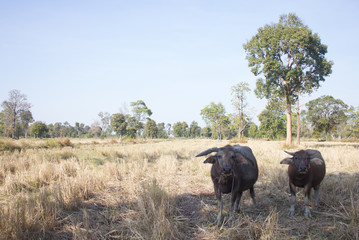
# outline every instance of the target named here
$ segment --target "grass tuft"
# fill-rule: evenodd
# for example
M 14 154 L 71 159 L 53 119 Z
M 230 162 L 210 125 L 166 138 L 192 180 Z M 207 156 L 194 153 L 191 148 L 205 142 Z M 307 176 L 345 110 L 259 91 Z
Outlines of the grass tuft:
M 178 239 L 182 235 L 181 230 L 183 230 L 183 222 L 179 216 L 174 199 L 169 196 L 158 184 L 156 179 L 153 179 L 150 183 L 146 183 L 142 184 L 142 188 L 138 194 L 137 205 L 139 212 L 139 218 L 143 220 L 137 223 L 134 231 L 142 235 L 146 240 L 149 235 L 151 239 Z

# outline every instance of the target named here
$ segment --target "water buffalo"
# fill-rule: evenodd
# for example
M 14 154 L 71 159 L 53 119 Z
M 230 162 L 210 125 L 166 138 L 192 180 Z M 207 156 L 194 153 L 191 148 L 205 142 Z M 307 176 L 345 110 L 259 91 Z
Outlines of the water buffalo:
M 322 181 L 325 175 L 326 169 L 324 160 L 320 152 L 316 150 L 309 149 L 307 150 L 301 150 L 294 153 L 284 151 L 288 154 L 292 156 L 292 158 L 285 158 L 279 163 L 284 164 L 289 164 L 288 168 L 289 184 L 291 196 L 291 204 L 290 209 L 288 215 L 293 216 L 294 215 L 296 200 L 296 187 L 300 187 L 304 188 L 305 196 L 304 200 L 305 208 L 305 216 L 311 218 L 311 213 L 309 208 L 311 188 L 314 188 L 315 194 L 315 205 L 317 208 L 319 201 L 319 188 Z
M 204 162 L 213 164 L 211 170 L 211 176 L 214 186 L 215 195 L 218 201 L 218 215 L 215 224 L 219 224 L 222 217 L 223 207 L 223 203 L 221 195 L 222 194 L 232 193 L 230 214 L 232 214 L 234 210 L 239 211 L 239 205 L 242 194 L 242 192 L 249 189 L 254 206 L 255 204 L 255 193 L 253 187 L 258 177 L 258 168 L 256 160 L 250 148 L 246 146 L 234 145 L 235 146 L 228 145 L 221 148 L 211 148 L 198 154 L 196 157 L 204 156 L 216 151 L 216 154 L 207 158 Z

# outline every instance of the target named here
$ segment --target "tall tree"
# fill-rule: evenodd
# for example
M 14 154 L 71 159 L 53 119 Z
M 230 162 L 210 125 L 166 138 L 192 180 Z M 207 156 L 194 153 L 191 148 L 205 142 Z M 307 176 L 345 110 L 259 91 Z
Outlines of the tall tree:
M 34 121 L 31 111 L 27 110 L 26 111 L 22 111 L 20 114 L 21 124 L 24 131 L 25 139 L 27 136 L 29 125 L 30 123 Z
M 135 102 L 131 102 L 130 105 L 132 107 L 132 111 L 135 118 L 140 122 L 146 121 L 144 120 L 152 115 L 152 111 L 148 108 L 144 102 L 145 101 L 139 100 Z
M 189 127 L 187 123 L 188 122 L 183 121 L 182 124 L 183 137 L 187 137 L 188 139 L 189 135 L 189 128 L 187 127 Z
M 150 138 L 152 139 L 157 137 L 158 131 L 157 125 L 155 121 L 151 119 L 148 119 L 145 125 L 144 132 L 145 137 Z
M 285 130 L 285 114 L 284 109 L 286 109 L 282 106 L 285 104 L 281 101 L 278 101 L 278 99 L 274 99 L 270 101 L 269 102 L 264 110 L 259 114 L 258 118 L 260 122 L 259 130 L 261 135 L 267 137 L 271 139 L 275 139 L 284 136 Z
M 165 139 L 168 138 L 167 131 L 165 125 L 165 123 L 161 122 L 163 123 L 158 123 L 157 126 L 158 131 L 157 132 L 157 138 Z
M 308 120 L 313 127 L 315 137 L 320 137 L 320 134 L 324 133 L 325 137 L 334 132 L 339 124 L 347 122 L 349 111 L 348 113 L 349 107 L 343 101 L 339 99 L 335 99 L 334 97 L 330 96 L 323 96 L 316 99 L 309 101 L 306 106 L 308 110 L 306 114 Z
M 200 137 L 201 133 L 201 128 L 196 121 L 192 121 L 191 125 L 190 123 L 189 132 L 189 137 L 193 138 Z
M 101 129 L 99 121 L 95 121 L 95 122 L 91 124 L 91 132 L 96 138 L 100 136 L 102 132 L 102 127 Z
M 171 136 L 171 131 L 172 125 L 169 123 L 167 123 L 166 126 L 167 135 L 168 137 Z
M 49 130 L 46 124 L 42 122 L 38 121 L 36 122 L 35 122 L 31 125 L 30 130 L 31 134 L 35 136 L 33 137 L 45 137 Z
M 0 136 L 4 136 L 4 126 L 3 117 L 4 113 L 2 112 L 0 112 Z
M 297 145 L 300 145 L 300 136 L 301 132 L 300 117 L 300 108 L 299 101 L 299 97 L 298 95 L 297 102 Z
M 143 125 L 140 121 L 139 123 L 136 118 L 132 116 L 129 116 L 127 119 L 126 135 L 131 138 L 135 138 L 136 137 L 136 133 L 140 131 L 143 127 Z
M 185 121 L 181 122 L 177 122 L 173 124 L 173 132 L 175 137 L 187 137 L 188 125 Z
M 222 138 L 224 128 L 229 124 L 229 121 L 228 116 L 225 115 L 225 109 L 222 103 L 214 104 L 216 103 L 212 102 L 210 104 L 201 110 L 201 114 L 203 119 L 207 124 L 211 126 L 215 133 L 217 134 L 218 140 L 221 140 Z
M 114 131 L 118 134 L 120 138 L 126 134 L 127 130 L 127 124 L 126 117 L 124 114 L 120 113 L 115 113 L 117 114 L 113 114 L 111 118 L 111 125 Z
M 322 44 L 318 34 L 314 33 L 294 14 L 281 15 L 278 23 L 267 25 L 258 29 L 258 33 L 244 45 L 247 56 L 248 64 L 255 76 L 263 74 L 265 79 L 258 79 L 256 91 L 258 97 L 270 99 L 273 97 L 279 97 L 286 100 L 287 130 L 287 144 L 292 144 L 292 135 L 291 106 L 300 94 L 310 93 L 320 87 L 320 82 L 325 81 L 325 77 L 331 74 L 333 62 L 329 61 L 324 57 L 327 52 L 327 46 Z
M 355 108 L 351 108 L 350 111 L 350 118 L 348 121 L 348 129 L 349 133 L 348 136 L 351 137 L 359 138 L 359 107 Z
M 249 85 L 247 82 L 240 82 L 239 84 L 232 86 L 231 91 L 232 89 L 232 94 L 234 98 L 232 99 L 232 103 L 236 110 L 238 114 L 239 125 L 238 128 L 238 138 L 241 139 L 243 138 L 243 134 L 246 124 L 247 124 L 245 118 L 245 109 L 247 105 L 246 91 L 247 92 L 251 91 L 250 90 Z
M 57 122 L 51 126 L 50 124 L 49 127 L 50 137 L 64 137 L 63 132 L 62 130 L 61 132 L 63 125 L 62 127 L 62 123 Z
M 31 108 L 31 104 L 27 102 L 27 96 L 23 94 L 21 94 L 19 90 L 11 90 L 9 93 L 9 98 L 8 100 L 3 102 L 2 106 L 4 109 L 4 113 L 5 121 L 3 122 L 8 123 L 8 124 L 11 129 L 12 133 L 12 138 L 15 138 L 15 130 L 16 124 L 20 116 L 21 112 L 27 111 Z
M 145 120 L 151 116 L 152 115 L 152 111 L 147 107 L 144 101 L 140 100 L 139 100 L 135 102 L 131 102 L 130 105 L 132 108 L 133 116 L 137 122 L 136 126 L 136 130 L 140 136 L 143 129 Z
M 203 128 L 202 129 L 201 133 L 203 137 L 210 138 L 212 137 L 212 131 L 210 127 L 208 126 L 207 126 Z
M 101 126 L 103 134 L 106 135 L 111 134 L 112 130 L 111 125 L 111 117 L 110 113 L 106 112 L 101 112 L 97 115 L 100 117 Z
M 182 127 L 182 123 L 181 122 L 177 122 L 173 124 L 173 133 L 175 137 L 182 137 L 183 135 Z
M 257 138 L 258 132 L 258 127 L 255 123 L 251 122 L 249 123 L 248 132 L 248 136 L 251 138 Z

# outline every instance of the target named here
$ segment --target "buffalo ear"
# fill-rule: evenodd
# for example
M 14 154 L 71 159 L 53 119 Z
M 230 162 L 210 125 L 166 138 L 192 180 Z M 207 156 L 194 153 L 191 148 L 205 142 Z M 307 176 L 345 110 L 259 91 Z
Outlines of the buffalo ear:
M 318 165 L 323 165 L 324 161 L 322 159 L 318 158 L 313 158 L 309 160 L 311 161 L 310 162 L 315 164 Z
M 289 165 L 293 163 L 293 159 L 291 158 L 287 158 L 283 159 L 280 163 L 281 164 L 289 164 Z
M 216 162 L 216 158 L 213 156 L 211 156 L 207 158 L 203 163 L 207 163 L 214 164 Z

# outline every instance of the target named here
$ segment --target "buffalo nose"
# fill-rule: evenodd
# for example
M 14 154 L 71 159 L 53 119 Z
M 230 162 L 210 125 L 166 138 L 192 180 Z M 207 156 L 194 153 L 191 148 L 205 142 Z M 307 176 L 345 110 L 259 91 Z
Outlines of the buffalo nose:
M 231 167 L 227 166 L 226 165 L 223 169 L 225 173 L 226 172 L 227 173 L 231 171 Z

